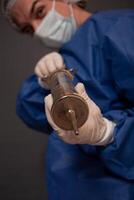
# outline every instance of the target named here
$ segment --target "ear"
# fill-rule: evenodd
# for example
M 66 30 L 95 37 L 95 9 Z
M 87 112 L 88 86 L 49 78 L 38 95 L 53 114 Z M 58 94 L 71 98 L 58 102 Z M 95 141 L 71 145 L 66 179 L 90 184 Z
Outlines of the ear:
M 63 2 L 67 2 L 67 0 L 56 0 L 54 1 Z
M 55 0 L 58 1 L 68 3 L 69 3 L 73 4 L 81 1 L 82 0 Z
M 68 3 L 69 3 L 73 4 L 81 1 L 82 0 L 62 0 L 64 1 Z

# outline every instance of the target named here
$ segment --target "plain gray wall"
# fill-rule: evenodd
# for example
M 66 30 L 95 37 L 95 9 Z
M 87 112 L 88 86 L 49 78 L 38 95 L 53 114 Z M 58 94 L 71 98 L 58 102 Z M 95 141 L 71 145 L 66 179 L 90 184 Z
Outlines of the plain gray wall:
M 22 36 L 11 29 L 1 14 L 0 19 L 0 200 L 43 200 L 47 199 L 46 185 L 45 180 L 45 169 L 44 160 L 46 151 L 47 143 L 47 136 L 41 133 L 36 132 L 27 128 L 15 114 L 15 106 L 16 96 L 22 81 L 32 73 L 33 73 L 34 67 L 39 58 L 45 54 L 50 51 L 46 49 L 37 41 L 35 41 L 28 37 Z M 88 10 L 93 11 L 103 10 L 115 8 L 134 8 L 134 0 L 89 0 Z

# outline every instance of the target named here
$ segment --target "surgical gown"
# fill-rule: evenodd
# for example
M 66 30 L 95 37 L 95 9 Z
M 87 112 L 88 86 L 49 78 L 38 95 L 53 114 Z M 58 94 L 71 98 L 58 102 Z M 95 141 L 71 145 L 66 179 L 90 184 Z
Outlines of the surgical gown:
M 77 30 L 71 41 L 64 45 L 60 52 L 64 59 L 65 64 L 68 68 L 77 67 L 77 73 L 74 79 L 74 84 L 80 82 L 84 83 L 87 92 L 94 102 L 98 105 L 102 112 L 103 116 L 112 121 L 116 124 L 113 134 L 113 141 L 109 144 L 105 146 L 77 145 L 72 145 L 64 143 L 56 134 L 48 124 L 44 111 L 44 98 L 49 92 L 39 86 L 37 78 L 34 74 L 23 83 L 17 98 L 17 113 L 22 120 L 30 127 L 39 131 L 50 134 L 49 137 L 47 154 L 46 158 L 47 174 L 48 200 L 53 200 L 114 200 L 134 200 L 134 10 L 115 10 L 95 13 Z

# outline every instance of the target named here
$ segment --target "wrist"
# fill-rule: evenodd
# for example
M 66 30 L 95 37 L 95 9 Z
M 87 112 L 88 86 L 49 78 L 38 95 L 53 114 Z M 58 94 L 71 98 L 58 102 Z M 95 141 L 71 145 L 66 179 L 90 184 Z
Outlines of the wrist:
M 102 136 L 99 142 L 98 142 L 94 145 L 106 145 L 112 142 L 113 140 L 113 135 L 114 129 L 116 125 L 115 123 L 105 118 L 103 118 L 103 121 L 104 125 L 100 130 L 101 132 L 100 133 Z

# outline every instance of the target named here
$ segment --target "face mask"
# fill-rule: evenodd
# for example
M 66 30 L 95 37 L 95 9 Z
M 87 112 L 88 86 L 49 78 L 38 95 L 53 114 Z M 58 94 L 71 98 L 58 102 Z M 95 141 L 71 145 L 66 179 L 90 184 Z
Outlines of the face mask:
M 77 28 L 76 26 L 76 22 L 73 13 L 72 7 L 73 6 L 69 5 L 70 11 L 70 16 L 67 18 L 59 14 L 55 9 L 55 0 L 54 0 L 52 8 L 36 30 L 35 32 L 35 36 L 42 40 L 46 45 L 50 47 L 54 47 L 58 48 L 62 46 L 62 45 L 70 40 L 72 36 L 75 32 Z

